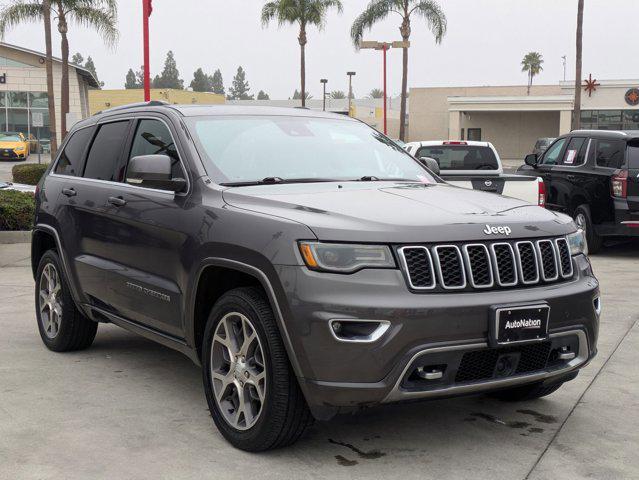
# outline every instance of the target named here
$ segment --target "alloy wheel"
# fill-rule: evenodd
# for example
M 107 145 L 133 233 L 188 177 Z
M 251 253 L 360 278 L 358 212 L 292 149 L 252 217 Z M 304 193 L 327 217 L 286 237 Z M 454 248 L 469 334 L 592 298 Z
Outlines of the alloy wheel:
M 55 266 L 51 262 L 45 265 L 40 277 L 39 286 L 39 297 L 40 319 L 46 336 L 53 340 L 59 333 L 62 320 L 61 283 L 60 277 Z
M 263 410 L 266 391 L 266 365 L 261 342 L 254 326 L 246 316 L 236 311 L 225 315 L 218 324 L 212 339 L 212 345 L 209 365 L 213 392 L 218 407 L 227 423 L 232 427 L 239 430 L 248 430 L 258 421 Z

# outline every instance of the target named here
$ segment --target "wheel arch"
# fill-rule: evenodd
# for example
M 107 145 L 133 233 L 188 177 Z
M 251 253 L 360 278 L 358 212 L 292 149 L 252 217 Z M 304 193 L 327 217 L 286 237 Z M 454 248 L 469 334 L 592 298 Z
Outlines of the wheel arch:
M 191 315 L 191 323 L 187 326 L 188 332 L 188 339 L 197 354 L 197 358 L 201 360 L 201 343 L 208 316 L 213 305 L 223 294 L 232 289 L 244 286 L 258 286 L 262 288 L 273 311 L 281 338 L 296 376 L 303 377 L 299 363 L 295 354 L 289 334 L 285 324 L 281 308 L 271 281 L 263 270 L 252 265 L 235 260 L 212 257 L 204 260 L 197 271 L 191 297 L 190 311 Z M 219 288 L 209 282 L 218 278 L 225 273 L 223 285 Z

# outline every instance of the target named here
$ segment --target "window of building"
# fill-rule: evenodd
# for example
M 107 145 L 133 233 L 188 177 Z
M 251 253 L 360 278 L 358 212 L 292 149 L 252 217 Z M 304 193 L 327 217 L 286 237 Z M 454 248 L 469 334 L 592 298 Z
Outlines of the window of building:
M 625 162 L 625 156 L 626 142 L 623 140 L 597 140 L 597 143 L 595 157 L 597 166 L 618 169 L 622 167 Z
M 0 67 L 33 67 L 33 66 L 2 56 L 0 56 Z
M 583 110 L 581 113 L 581 126 L 583 129 L 602 130 L 635 130 L 639 129 L 639 110 Z
M 101 126 L 91 146 L 87 159 L 83 177 L 88 178 L 110 181 L 121 181 L 123 178 L 123 168 L 119 162 L 123 146 L 129 126 L 130 121 L 121 121 L 119 122 L 108 123 Z
M 39 132 L 40 137 L 40 148 L 45 152 L 49 150 L 50 136 L 50 121 L 48 113 L 48 96 L 46 92 L 26 92 L 4 91 L 0 93 L 0 131 L 16 131 L 24 134 L 25 137 L 29 139 L 31 152 L 36 152 L 37 148 L 36 136 Z M 44 116 L 44 126 L 39 129 L 31 126 L 32 124 L 31 120 L 33 111 L 47 112 Z
M 56 174 L 75 176 L 79 176 L 81 172 L 81 166 L 83 157 L 86 147 L 92 136 L 93 128 L 85 128 L 77 131 L 70 137 L 59 157 L 55 170 Z
M 468 128 L 467 131 L 467 140 L 470 141 L 481 141 L 481 129 L 479 128 Z

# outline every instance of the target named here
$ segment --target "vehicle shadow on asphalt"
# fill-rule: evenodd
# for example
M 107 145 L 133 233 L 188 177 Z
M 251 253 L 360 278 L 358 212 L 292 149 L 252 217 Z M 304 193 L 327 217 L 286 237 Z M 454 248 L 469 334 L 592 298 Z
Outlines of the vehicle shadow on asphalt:
M 606 240 L 603 246 L 597 254 L 593 255 L 593 258 L 605 257 L 622 258 L 626 257 L 635 258 L 639 257 L 639 239 L 632 239 Z

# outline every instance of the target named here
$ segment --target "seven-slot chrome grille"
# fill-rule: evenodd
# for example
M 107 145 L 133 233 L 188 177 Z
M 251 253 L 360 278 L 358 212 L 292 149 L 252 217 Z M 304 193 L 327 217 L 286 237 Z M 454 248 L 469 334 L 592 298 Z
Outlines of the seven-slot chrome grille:
M 398 248 L 399 258 L 409 286 L 412 290 L 421 291 L 439 290 L 450 291 L 528 286 L 571 278 L 573 274 L 572 261 L 569 248 L 565 238 L 527 241 L 472 243 L 457 245 L 439 245 L 427 246 L 423 245 L 403 246 Z

